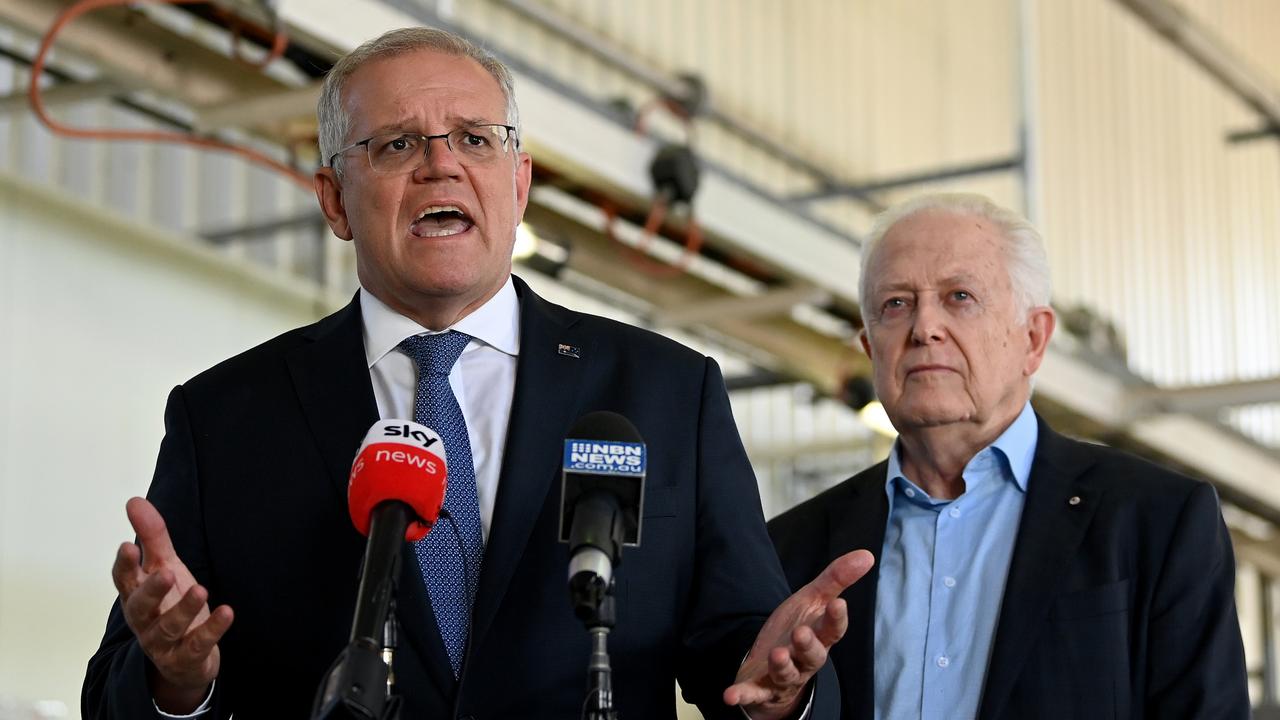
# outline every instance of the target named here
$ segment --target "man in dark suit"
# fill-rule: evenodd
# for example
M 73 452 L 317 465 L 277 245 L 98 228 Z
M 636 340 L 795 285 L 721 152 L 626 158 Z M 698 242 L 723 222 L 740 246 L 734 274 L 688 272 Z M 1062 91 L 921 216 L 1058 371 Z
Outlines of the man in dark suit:
M 527 200 L 531 161 L 518 147 L 518 121 L 509 72 L 494 58 L 447 32 L 414 29 L 391 32 L 344 57 L 327 78 L 319 107 L 323 166 L 316 174 L 316 193 L 335 235 L 355 243 L 361 291 L 349 307 L 220 364 L 172 391 L 166 415 L 166 433 L 148 500 L 130 500 L 127 510 L 140 542 L 122 544 L 112 573 L 120 595 L 85 681 L 84 716 L 134 719 L 165 713 L 214 717 L 305 717 L 327 665 L 346 644 L 364 543 L 347 518 L 345 487 L 350 462 L 368 426 L 379 417 L 437 418 L 449 458 L 448 523 L 404 551 L 398 613 L 403 630 L 393 667 L 406 718 L 578 717 L 586 688 L 589 637 L 571 612 L 566 585 L 568 550 L 557 541 L 561 444 L 574 419 L 594 409 L 620 412 L 634 423 L 650 447 L 642 547 L 627 550 L 616 576 L 617 626 L 611 637 L 616 705 L 625 719 L 673 717 L 673 679 L 711 717 L 834 717 L 834 682 L 811 682 L 846 625 L 841 592 L 870 566 L 866 552 L 840 559 L 791 598 L 767 538 L 752 475 L 734 427 L 719 370 L 713 361 L 654 334 L 549 304 L 510 274 L 513 237 Z
M 1047 258 L 1040 236 L 1026 220 L 976 195 L 934 195 L 908 202 L 880 217 L 864 249 L 861 297 L 865 328 L 860 338 L 873 363 L 875 389 L 899 435 L 888 459 L 770 521 L 769 531 L 792 585 L 853 548 L 871 549 L 879 560 L 873 572 L 845 593 L 851 620 L 847 636 L 831 653 L 841 683 L 844 718 L 1247 718 L 1250 712 L 1242 645 L 1234 603 L 1234 564 L 1229 537 L 1212 487 L 1115 450 L 1070 440 L 1054 432 L 1030 408 L 1031 381 L 1054 329 Z

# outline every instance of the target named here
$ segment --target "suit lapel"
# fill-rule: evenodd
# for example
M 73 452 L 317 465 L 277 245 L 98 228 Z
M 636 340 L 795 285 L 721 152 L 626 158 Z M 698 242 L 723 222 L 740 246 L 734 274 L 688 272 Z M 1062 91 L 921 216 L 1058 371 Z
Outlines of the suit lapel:
M 577 415 L 579 389 L 592 361 L 591 340 L 575 333 L 576 314 L 538 298 L 519 277 L 512 277 L 520 299 L 520 347 L 514 395 L 494 513 L 485 552 L 472 623 L 470 646 L 479 647 L 503 600 L 516 565 L 523 554 L 531 532 L 559 474 L 564 435 Z M 581 357 L 570 357 L 557 352 L 560 343 L 578 348 Z
M 992 649 L 978 717 L 988 719 L 999 717 L 1020 672 L 1024 659 L 1037 640 L 1065 569 L 1076 553 L 1101 498 L 1102 490 L 1087 482 L 1084 474 L 1091 463 L 1070 452 L 1070 441 L 1054 432 L 1038 417 L 1039 425 L 1037 447 Z
M 827 505 L 827 522 L 829 542 L 827 553 L 828 561 L 856 549 L 868 549 L 878 560 L 870 572 L 841 595 L 847 602 L 850 623 L 845 636 L 833 649 L 842 673 L 842 701 L 846 708 L 870 708 L 874 707 L 874 641 L 876 601 L 879 567 L 887 521 L 888 503 L 884 488 L 888 462 L 882 462 L 856 475 L 848 484 L 848 493 L 838 501 Z
M 345 508 L 350 468 L 362 438 L 379 416 L 364 352 L 361 314 L 358 296 L 340 311 L 303 330 L 303 335 L 314 341 L 291 350 L 286 360 L 302 410 L 328 471 L 328 482 Z

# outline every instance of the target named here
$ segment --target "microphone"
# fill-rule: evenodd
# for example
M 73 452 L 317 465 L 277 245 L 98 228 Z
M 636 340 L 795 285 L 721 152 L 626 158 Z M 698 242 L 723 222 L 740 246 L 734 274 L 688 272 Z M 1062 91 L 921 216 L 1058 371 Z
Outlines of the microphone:
M 620 564 L 622 546 L 639 546 L 647 447 L 636 429 L 623 415 L 604 410 L 586 414 L 574 424 L 565 440 L 559 539 L 570 546 L 569 587 L 575 615 L 584 620 L 593 617 L 610 588 L 614 568 Z
M 349 477 L 348 492 L 349 514 L 356 529 L 368 537 L 348 646 L 337 659 L 319 689 L 312 717 L 330 720 L 353 718 L 381 718 L 394 703 L 388 703 L 390 662 L 384 655 L 384 633 L 395 625 L 387 622 L 400 569 L 401 544 L 426 537 L 440 515 L 447 488 L 446 454 L 439 434 L 425 426 L 402 420 L 380 420 L 370 428 L 354 460 Z
M 349 513 L 357 530 L 368 537 L 350 640 L 373 639 L 382 629 L 394 579 L 398 577 L 401 542 L 420 540 L 430 531 L 441 511 L 447 487 L 445 451 L 440 436 L 425 426 L 402 420 L 380 420 L 370 428 L 352 465 L 348 488 Z

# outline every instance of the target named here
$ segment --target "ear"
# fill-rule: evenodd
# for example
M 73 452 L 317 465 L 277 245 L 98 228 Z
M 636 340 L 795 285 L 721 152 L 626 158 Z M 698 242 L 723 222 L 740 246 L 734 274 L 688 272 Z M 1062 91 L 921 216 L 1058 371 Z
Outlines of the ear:
M 1052 335 L 1056 327 L 1056 314 L 1051 307 L 1040 306 L 1032 309 L 1029 313 L 1025 329 L 1029 343 L 1023 370 L 1025 376 L 1030 377 L 1038 370 L 1042 362 Z
M 525 152 L 519 152 L 517 158 L 517 164 L 515 178 L 515 187 L 518 213 L 517 222 L 522 219 L 527 206 L 531 181 L 532 163 L 531 156 Z
M 317 169 L 313 178 L 313 184 L 320 207 L 334 235 L 341 239 L 350 241 L 353 237 L 343 201 L 341 180 L 334 169 L 330 167 L 322 167 Z

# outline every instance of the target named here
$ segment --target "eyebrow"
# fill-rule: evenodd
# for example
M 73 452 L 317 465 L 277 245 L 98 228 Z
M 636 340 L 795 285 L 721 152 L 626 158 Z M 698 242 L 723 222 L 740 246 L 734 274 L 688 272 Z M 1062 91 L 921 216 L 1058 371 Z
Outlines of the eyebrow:
M 938 284 L 945 287 L 949 287 L 957 285 L 974 286 L 982 285 L 976 275 L 964 274 L 958 274 L 941 279 Z M 877 294 L 881 293 L 899 291 L 917 291 L 916 286 L 906 282 L 896 282 L 885 284 L 877 285 L 873 287 L 873 293 Z
M 406 120 L 385 124 L 368 131 L 370 137 L 393 132 L 422 132 L 411 128 L 416 123 Z M 450 116 L 447 120 L 453 123 L 450 131 L 457 128 L 493 124 L 505 124 L 490 122 L 486 120 L 473 117 Z M 424 132 L 420 134 L 428 134 Z

